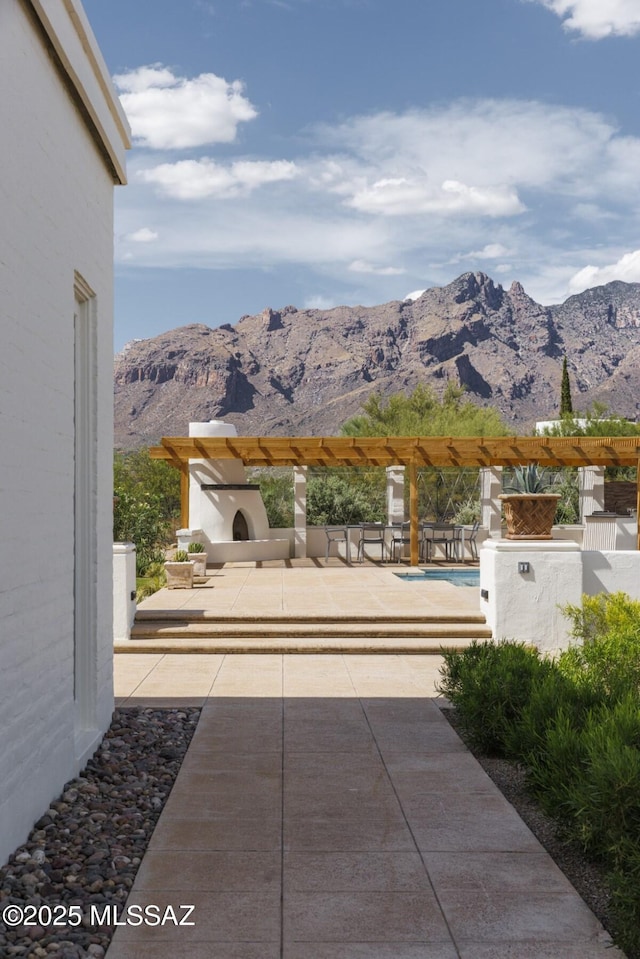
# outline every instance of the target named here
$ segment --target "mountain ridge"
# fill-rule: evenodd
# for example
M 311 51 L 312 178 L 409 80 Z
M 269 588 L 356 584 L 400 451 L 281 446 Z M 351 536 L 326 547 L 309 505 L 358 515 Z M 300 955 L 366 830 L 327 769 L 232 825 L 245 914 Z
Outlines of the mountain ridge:
M 328 310 L 268 307 L 260 313 L 241 317 L 235 325 L 189 324 L 145 340 L 131 341 L 114 359 L 115 445 L 123 449 L 157 442 L 162 435 L 186 435 L 189 421 L 226 418 L 244 435 L 328 435 L 337 433 L 344 420 L 358 413 L 372 391 L 384 396 L 428 383 L 440 394 L 449 380 L 464 385 L 473 401 L 497 407 L 516 432 L 529 430 L 534 422 L 558 414 L 562 358 L 567 355 L 575 409 L 583 409 L 595 401 L 605 402 L 613 411 L 634 419 L 640 414 L 640 284 L 617 281 L 569 297 L 562 305 L 540 306 L 516 280 L 507 291 L 484 273 L 466 272 L 446 286 L 429 288 L 418 298 L 365 307 L 338 306 Z

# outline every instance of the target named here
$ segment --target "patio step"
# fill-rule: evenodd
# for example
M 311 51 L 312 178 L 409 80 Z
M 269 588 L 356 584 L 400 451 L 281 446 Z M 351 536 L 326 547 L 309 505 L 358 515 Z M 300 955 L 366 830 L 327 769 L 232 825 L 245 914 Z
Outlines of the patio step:
M 114 645 L 114 653 L 185 654 L 394 654 L 427 654 L 440 655 L 445 651 L 460 651 L 470 645 L 476 637 L 461 637 L 453 636 L 446 638 L 406 637 L 401 636 L 380 638 L 347 636 L 339 637 L 312 637 L 284 638 L 271 637 L 223 638 L 149 638 L 117 641 Z
M 440 653 L 443 647 L 450 649 L 465 648 L 471 641 L 492 638 L 482 614 L 436 615 L 427 618 L 414 616 L 282 616 L 216 616 L 210 612 L 139 610 L 131 634 L 131 640 L 117 645 L 117 650 L 123 652 L 297 652 L 403 652 Z

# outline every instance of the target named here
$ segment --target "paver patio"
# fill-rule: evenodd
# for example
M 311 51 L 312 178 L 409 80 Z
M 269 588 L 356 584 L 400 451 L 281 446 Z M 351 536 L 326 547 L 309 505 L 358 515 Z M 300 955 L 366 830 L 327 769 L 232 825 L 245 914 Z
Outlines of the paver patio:
M 119 927 L 106 959 L 386 959 L 611 959 L 622 954 L 608 947 L 606 933 L 561 872 L 449 726 L 433 696 L 440 659 L 436 656 L 284 655 L 129 655 L 116 657 L 116 693 L 123 703 L 156 705 L 203 704 L 202 718 L 137 876 L 129 902 L 163 905 L 195 904 L 194 927 Z

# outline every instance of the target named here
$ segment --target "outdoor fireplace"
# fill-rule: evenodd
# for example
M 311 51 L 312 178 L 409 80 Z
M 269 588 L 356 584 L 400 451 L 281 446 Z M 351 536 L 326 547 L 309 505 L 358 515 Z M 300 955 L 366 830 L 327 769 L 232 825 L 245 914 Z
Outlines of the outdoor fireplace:
M 190 532 L 204 544 L 209 562 L 218 562 L 289 558 L 289 540 L 272 538 L 259 485 L 247 482 L 245 468 L 241 460 L 233 458 L 216 460 L 207 459 L 189 460 L 189 512 Z M 189 436 L 197 438 L 222 437 L 237 437 L 235 426 L 220 420 L 189 423 Z

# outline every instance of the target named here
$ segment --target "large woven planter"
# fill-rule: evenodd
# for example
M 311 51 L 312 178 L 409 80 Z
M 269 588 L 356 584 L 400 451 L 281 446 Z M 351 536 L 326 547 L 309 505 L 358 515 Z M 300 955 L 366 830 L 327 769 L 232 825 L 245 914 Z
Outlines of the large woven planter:
M 515 540 L 547 540 L 552 538 L 551 532 L 558 501 L 561 495 L 544 493 L 534 494 L 514 494 L 501 495 L 507 527 L 506 539 Z

